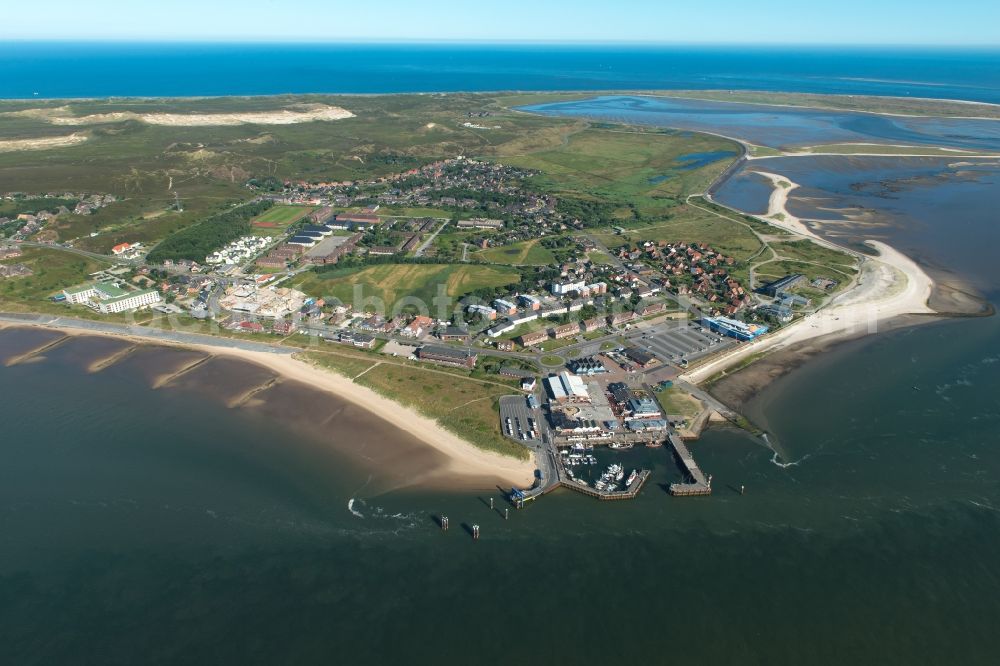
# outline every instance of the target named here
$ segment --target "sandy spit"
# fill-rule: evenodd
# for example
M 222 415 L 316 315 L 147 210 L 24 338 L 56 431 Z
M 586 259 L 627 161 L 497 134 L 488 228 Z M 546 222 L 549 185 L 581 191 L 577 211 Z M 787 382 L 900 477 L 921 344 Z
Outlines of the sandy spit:
M 694 383 L 699 383 L 753 355 L 783 349 L 824 336 L 843 338 L 875 333 L 888 327 L 889 320 L 907 315 L 936 314 L 928 304 L 934 285 L 933 280 L 911 259 L 883 242 L 868 239 L 865 243 L 878 251 L 878 258 L 861 256 L 861 275 L 849 289 L 836 297 L 822 309 L 754 342 L 741 344 L 735 349 L 682 375 L 681 379 Z M 790 214 L 786 208 L 789 194 L 800 185 L 779 174 L 760 172 L 774 184 L 765 221 L 826 246 L 841 248 L 817 236 L 798 218 Z M 780 182 L 788 183 L 789 187 L 781 187 Z

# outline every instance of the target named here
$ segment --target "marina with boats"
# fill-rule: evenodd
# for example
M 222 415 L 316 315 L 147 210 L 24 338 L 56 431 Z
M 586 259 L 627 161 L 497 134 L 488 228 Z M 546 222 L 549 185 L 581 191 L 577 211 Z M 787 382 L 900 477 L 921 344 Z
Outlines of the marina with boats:
M 536 484 L 528 490 L 512 489 L 510 500 L 519 508 L 531 501 L 558 488 L 563 487 L 600 500 L 614 500 L 635 499 L 652 474 L 652 470 L 637 467 L 628 472 L 621 462 L 613 462 L 605 466 L 600 461 L 593 444 L 575 443 L 569 447 L 559 448 L 553 447 L 544 454 L 552 468 L 550 476 L 541 471 Z M 672 453 L 685 477 L 684 482 L 670 484 L 667 489 L 670 494 L 676 496 L 702 496 L 711 494 L 711 477 L 704 474 L 696 464 L 688 448 L 676 434 L 672 433 L 667 439 Z M 646 443 L 651 448 L 661 447 L 664 442 Z

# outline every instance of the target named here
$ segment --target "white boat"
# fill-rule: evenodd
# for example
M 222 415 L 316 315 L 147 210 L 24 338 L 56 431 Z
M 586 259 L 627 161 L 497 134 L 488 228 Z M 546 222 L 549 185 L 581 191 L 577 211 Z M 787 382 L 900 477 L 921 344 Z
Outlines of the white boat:
M 627 479 L 625 483 L 625 487 L 627 488 L 631 486 L 637 478 L 638 474 L 637 470 L 634 469 L 630 474 Z

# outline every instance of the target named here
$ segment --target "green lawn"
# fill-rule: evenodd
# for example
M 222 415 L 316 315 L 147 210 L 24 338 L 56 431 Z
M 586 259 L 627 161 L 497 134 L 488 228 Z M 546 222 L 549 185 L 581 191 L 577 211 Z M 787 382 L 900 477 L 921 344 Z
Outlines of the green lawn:
M 612 265 L 611 258 L 606 253 L 595 250 L 588 253 L 587 257 L 594 265 Z
M 675 387 L 671 387 L 655 393 L 661 407 L 666 414 L 673 416 L 682 416 L 689 420 L 694 418 L 701 412 L 701 403 L 686 392 L 679 388 Z
M 523 335 L 538 331 L 546 330 L 554 326 L 558 325 L 544 318 L 541 318 L 520 324 L 511 331 L 503 336 L 501 339 L 513 340 Z
M 556 259 L 553 253 L 548 249 L 541 245 L 540 239 L 533 239 L 506 246 L 486 249 L 476 252 L 475 257 L 491 263 L 513 265 L 546 265 L 555 263 Z
M 544 352 L 552 352 L 567 346 L 577 343 L 576 335 L 559 339 L 550 339 L 538 345 L 539 349 Z
M 318 297 L 336 297 L 345 303 L 364 306 L 362 302 L 356 303 L 354 297 L 380 299 L 390 311 L 398 304 L 407 304 L 401 299 L 426 304 L 434 316 L 438 315 L 436 297 L 445 296 L 444 306 L 450 311 L 458 297 L 482 287 L 502 286 L 518 282 L 521 275 L 514 269 L 497 267 L 445 264 L 384 264 L 360 268 L 337 270 L 327 272 L 311 271 L 300 275 L 294 286 L 308 294 Z

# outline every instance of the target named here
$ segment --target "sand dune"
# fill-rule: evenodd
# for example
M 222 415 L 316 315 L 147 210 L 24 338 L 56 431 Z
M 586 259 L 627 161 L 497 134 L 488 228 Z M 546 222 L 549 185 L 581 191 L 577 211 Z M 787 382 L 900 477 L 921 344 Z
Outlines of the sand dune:
M 88 140 L 88 135 L 81 133 L 75 133 L 63 136 L 0 140 L 0 152 L 10 152 L 36 150 L 43 150 L 71 146 L 80 144 Z
M 285 125 L 319 121 L 331 121 L 354 117 L 353 113 L 337 106 L 317 104 L 279 110 L 231 113 L 143 113 L 128 111 L 123 111 L 77 116 L 73 115 L 68 107 L 60 107 L 48 109 L 30 109 L 4 114 L 38 118 L 56 125 L 80 126 L 133 120 L 153 125 L 174 126 L 231 126 L 247 124 L 274 125 Z

